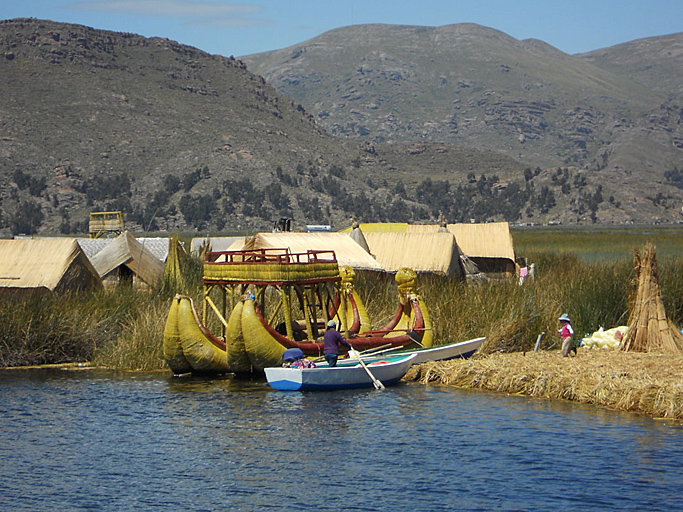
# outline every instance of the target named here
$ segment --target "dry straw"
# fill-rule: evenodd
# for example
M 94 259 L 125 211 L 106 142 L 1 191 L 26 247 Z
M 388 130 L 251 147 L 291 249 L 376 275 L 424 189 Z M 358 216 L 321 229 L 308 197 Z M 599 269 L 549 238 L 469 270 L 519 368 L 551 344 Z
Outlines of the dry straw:
M 637 286 L 635 298 L 631 306 L 628 324 L 628 332 L 623 341 L 622 346 L 623 351 L 669 353 L 676 354 L 683 351 L 683 336 L 673 325 L 666 315 L 663 298 L 659 287 L 658 270 L 655 247 L 651 244 L 647 244 L 641 252 L 635 251 L 635 279 Z
M 578 356 L 569 359 L 561 357 L 558 351 L 530 353 L 494 354 L 485 357 L 423 364 L 413 367 L 405 378 L 426 384 L 431 383 L 482 389 L 541 398 L 564 399 L 619 410 L 643 413 L 658 418 L 683 419 L 683 356 L 670 354 L 638 353 L 626 353 L 619 351 L 580 351 Z

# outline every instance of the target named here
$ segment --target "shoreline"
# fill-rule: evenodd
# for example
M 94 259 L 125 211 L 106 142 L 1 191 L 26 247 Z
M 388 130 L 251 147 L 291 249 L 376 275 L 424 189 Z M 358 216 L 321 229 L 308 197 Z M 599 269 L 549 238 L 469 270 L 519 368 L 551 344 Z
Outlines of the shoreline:
M 612 350 L 579 350 L 577 355 L 563 358 L 559 351 L 501 353 L 464 359 L 425 363 L 411 367 L 404 379 L 426 384 L 439 384 L 472 389 L 480 389 L 539 398 L 567 400 L 608 408 L 613 410 L 645 414 L 654 419 L 683 420 L 683 354 L 666 354 L 623 352 Z

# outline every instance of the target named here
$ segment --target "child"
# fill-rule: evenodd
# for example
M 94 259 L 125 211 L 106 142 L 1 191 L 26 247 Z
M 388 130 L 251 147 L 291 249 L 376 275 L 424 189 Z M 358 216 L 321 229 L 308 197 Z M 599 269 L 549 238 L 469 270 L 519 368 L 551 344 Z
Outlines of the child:
M 571 325 L 569 316 L 565 312 L 558 320 L 560 321 L 561 327 L 558 331 L 562 340 L 562 357 L 568 357 L 570 350 L 572 350 L 572 338 L 574 334 L 574 331 Z M 576 356 L 576 349 L 574 348 L 574 352 Z

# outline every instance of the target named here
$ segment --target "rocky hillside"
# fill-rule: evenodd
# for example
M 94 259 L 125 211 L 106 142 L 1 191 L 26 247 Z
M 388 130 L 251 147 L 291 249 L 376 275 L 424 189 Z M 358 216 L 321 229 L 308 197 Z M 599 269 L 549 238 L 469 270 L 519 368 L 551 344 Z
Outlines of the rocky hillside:
M 349 224 L 352 214 L 368 220 L 387 219 L 391 207 L 405 218 L 431 218 L 427 208 L 394 193 L 396 181 L 382 171 L 390 167 L 376 149 L 334 137 L 321 128 L 300 104 L 275 92 L 261 77 L 250 73 L 242 61 L 214 55 L 164 39 L 144 37 L 34 19 L 0 21 L 0 227 L 5 235 L 19 232 L 66 233 L 85 230 L 89 211 L 121 209 L 131 229 L 251 230 L 269 228 L 281 216 L 293 217 L 299 228 L 306 223 Z M 468 171 L 490 169 L 509 174 L 520 172 L 520 163 L 495 153 L 454 149 L 448 166 Z M 440 162 L 437 170 L 427 154 L 412 160 L 422 177 L 445 172 Z M 392 148 L 388 159 L 413 150 Z
M 683 176 L 652 158 L 650 176 L 635 168 L 614 166 L 616 150 L 588 165 L 595 148 L 617 143 L 602 137 L 604 118 L 586 108 L 561 115 L 575 120 L 575 130 L 562 133 L 568 151 L 561 163 L 546 155 L 547 124 L 567 98 L 589 85 L 623 106 L 651 116 L 650 132 L 675 138 L 678 128 L 659 129 L 667 115 L 674 117 L 675 107 L 651 112 L 648 101 L 663 101 L 665 94 L 634 81 L 623 87 L 613 71 L 603 70 L 587 56 L 570 58 L 541 43 L 519 42 L 540 55 L 556 55 L 558 63 L 545 62 L 574 85 L 543 101 L 502 91 L 485 95 L 478 76 L 518 73 L 512 69 L 481 70 L 470 61 L 466 78 L 459 79 L 460 108 L 450 92 L 455 75 L 445 74 L 444 98 L 449 98 L 452 138 L 436 140 L 437 126 L 397 109 L 384 117 L 381 126 L 400 125 L 401 137 L 372 137 L 368 113 L 380 112 L 398 96 L 426 112 L 436 103 L 416 86 L 426 80 L 421 68 L 389 63 L 397 57 L 378 48 L 376 64 L 366 63 L 367 85 L 341 77 L 335 87 L 352 95 L 320 110 L 316 105 L 327 102 L 319 84 L 328 81 L 321 74 L 315 82 L 301 81 L 308 94 L 287 96 L 250 71 L 242 60 L 214 55 L 171 41 L 34 19 L 0 20 L 0 236 L 21 233 L 51 234 L 85 232 L 89 211 L 122 210 L 129 230 L 196 230 L 213 233 L 269 229 L 280 216 L 293 217 L 295 227 L 329 222 L 345 228 L 353 215 L 364 221 L 436 222 L 440 214 L 450 222 L 500 220 L 515 222 L 672 222 L 678 220 Z M 346 103 L 362 123 L 341 131 L 328 123 L 347 108 Z M 402 93 L 376 94 L 367 109 L 365 91 L 378 81 L 388 83 Z M 513 133 L 513 152 L 487 131 L 491 125 Z M 488 62 L 476 35 L 467 50 Z M 589 76 L 575 78 L 581 65 L 595 71 Z M 512 51 L 505 62 L 530 62 Z M 638 122 L 622 120 L 624 129 L 640 130 Z M 518 121 L 518 108 L 529 112 L 525 121 Z M 437 43 L 432 60 L 445 51 Z M 492 30 L 489 36 L 515 42 Z M 458 137 L 470 130 L 472 143 Z M 461 27 L 478 34 L 482 27 Z M 633 176 L 627 187 L 618 180 Z M 476 117 L 483 107 L 486 116 L 482 121 Z M 321 98 L 310 106 L 305 98 Z M 305 50 L 293 60 L 305 59 Z
M 676 219 L 682 205 L 676 174 L 683 168 L 683 103 L 681 96 L 683 48 L 683 33 L 644 40 L 573 57 L 537 40 L 520 41 L 498 31 L 469 23 L 438 27 L 363 25 L 335 29 L 311 40 L 284 49 L 242 57 L 249 69 L 264 76 L 278 91 L 300 102 L 332 133 L 374 142 L 415 141 L 451 143 L 471 148 L 486 148 L 498 151 L 534 167 L 572 166 L 589 172 L 588 176 L 605 184 L 633 216 L 646 211 L 650 221 L 661 216 Z M 647 196 L 658 198 L 656 207 L 666 203 L 668 212 L 650 208 L 652 201 L 640 202 Z

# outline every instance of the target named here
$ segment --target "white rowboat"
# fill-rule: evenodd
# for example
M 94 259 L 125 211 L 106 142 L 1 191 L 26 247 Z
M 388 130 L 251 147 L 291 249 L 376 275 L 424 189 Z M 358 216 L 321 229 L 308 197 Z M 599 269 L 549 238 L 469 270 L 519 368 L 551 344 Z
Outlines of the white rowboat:
M 324 366 L 313 368 L 302 368 L 270 367 L 264 369 L 269 385 L 275 389 L 284 391 L 333 390 L 373 387 L 373 382 L 365 368 L 358 363 L 353 365 L 346 364 L 335 367 Z M 405 356 L 390 356 L 368 363 L 367 366 L 373 376 L 385 386 L 393 385 L 400 381 L 412 364 L 415 354 Z

